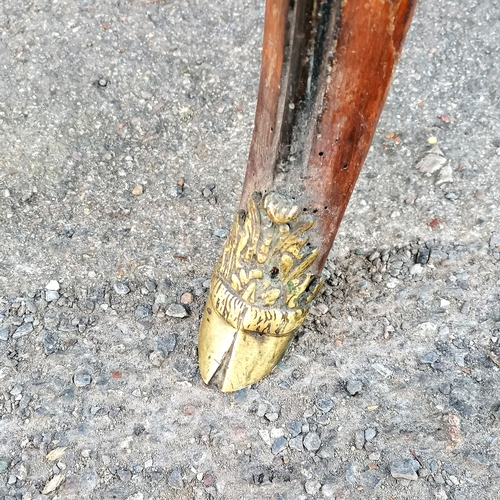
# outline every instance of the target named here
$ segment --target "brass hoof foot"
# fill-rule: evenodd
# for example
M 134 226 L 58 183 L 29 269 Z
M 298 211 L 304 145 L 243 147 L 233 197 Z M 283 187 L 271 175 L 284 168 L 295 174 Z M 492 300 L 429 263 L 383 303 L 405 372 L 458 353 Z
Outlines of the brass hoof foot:
M 313 224 L 313 219 L 307 215 L 299 216 L 299 208 L 284 197 L 273 192 L 263 197 L 258 193 L 254 193 L 249 201 L 247 212 L 239 210 L 226 242 L 220 262 L 216 266 L 212 277 L 210 290 L 199 332 L 198 354 L 201 376 L 205 382 L 215 384 L 224 392 L 235 391 L 258 381 L 271 372 L 284 354 L 295 331 L 305 321 L 313 299 L 321 289 L 322 279 L 307 272 L 317 257 L 317 249 L 307 244 L 308 239 L 305 234 Z

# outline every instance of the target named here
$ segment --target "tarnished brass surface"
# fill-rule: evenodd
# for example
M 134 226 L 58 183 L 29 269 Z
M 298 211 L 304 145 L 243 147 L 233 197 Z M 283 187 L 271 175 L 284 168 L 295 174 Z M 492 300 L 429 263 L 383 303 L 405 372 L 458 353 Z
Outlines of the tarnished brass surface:
M 214 269 L 209 295 L 200 327 L 198 348 L 200 369 L 203 381 L 215 383 L 224 392 L 235 391 L 259 380 L 272 371 L 284 353 L 296 329 L 301 326 L 307 316 L 312 301 L 321 288 L 322 279 L 307 272 L 316 258 L 318 250 L 307 244 L 308 238 L 305 234 L 314 223 L 311 215 L 299 215 L 299 206 L 274 191 L 264 196 L 256 192 L 251 197 L 246 211 L 239 210 L 232 226 L 220 260 Z

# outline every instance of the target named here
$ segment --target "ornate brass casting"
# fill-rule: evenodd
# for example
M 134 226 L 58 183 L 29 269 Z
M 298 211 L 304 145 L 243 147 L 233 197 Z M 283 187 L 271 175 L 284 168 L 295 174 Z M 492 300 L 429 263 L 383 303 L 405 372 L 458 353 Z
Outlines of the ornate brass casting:
M 322 280 L 308 271 L 318 255 L 318 249 L 309 245 L 306 233 L 313 225 L 313 218 L 309 215 L 299 215 L 299 206 L 274 191 L 263 196 L 256 191 L 249 199 L 247 211 L 241 210 L 237 213 L 224 248 L 220 261 L 215 268 L 199 334 L 199 354 L 201 375 L 205 382 L 215 381 L 222 391 L 235 391 L 259 380 L 271 371 L 284 353 L 295 331 L 306 319 L 312 301 L 321 288 Z
M 213 273 L 211 287 L 200 327 L 198 349 L 200 370 L 203 380 L 215 384 L 223 391 L 234 391 L 259 380 L 270 372 L 283 355 L 296 329 L 302 325 L 321 286 L 320 276 L 370 145 L 417 0 L 266 0 L 261 72 L 254 129 L 240 205 L 221 258 Z

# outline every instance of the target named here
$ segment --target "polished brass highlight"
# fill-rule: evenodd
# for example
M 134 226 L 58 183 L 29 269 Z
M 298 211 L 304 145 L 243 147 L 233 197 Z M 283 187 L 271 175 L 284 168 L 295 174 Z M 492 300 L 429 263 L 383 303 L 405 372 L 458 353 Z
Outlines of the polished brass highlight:
M 249 199 L 247 211 L 240 210 L 237 214 L 225 244 L 221 258 L 213 273 L 209 295 L 200 327 L 198 349 L 201 376 L 206 383 L 213 382 L 224 392 L 236 391 L 259 380 L 271 372 L 284 353 L 296 329 L 302 325 L 306 318 L 313 300 L 321 288 L 322 280 L 308 271 L 318 254 L 318 249 L 309 245 L 306 233 L 315 224 L 311 215 L 299 215 L 299 208 L 294 202 L 275 192 L 271 192 L 263 196 L 256 191 Z

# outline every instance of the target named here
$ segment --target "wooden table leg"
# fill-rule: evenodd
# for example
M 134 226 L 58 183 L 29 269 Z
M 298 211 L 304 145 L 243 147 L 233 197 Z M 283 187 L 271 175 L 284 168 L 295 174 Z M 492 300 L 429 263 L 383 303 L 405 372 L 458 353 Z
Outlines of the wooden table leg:
M 199 362 L 203 381 L 215 383 L 222 391 L 234 391 L 259 380 L 270 372 L 284 353 L 297 328 L 302 324 L 322 284 L 321 273 L 368 150 L 389 89 L 390 83 L 417 0 L 268 0 L 266 5 L 262 65 L 254 131 L 240 206 L 220 259 L 214 269 L 210 291 L 199 332 Z

